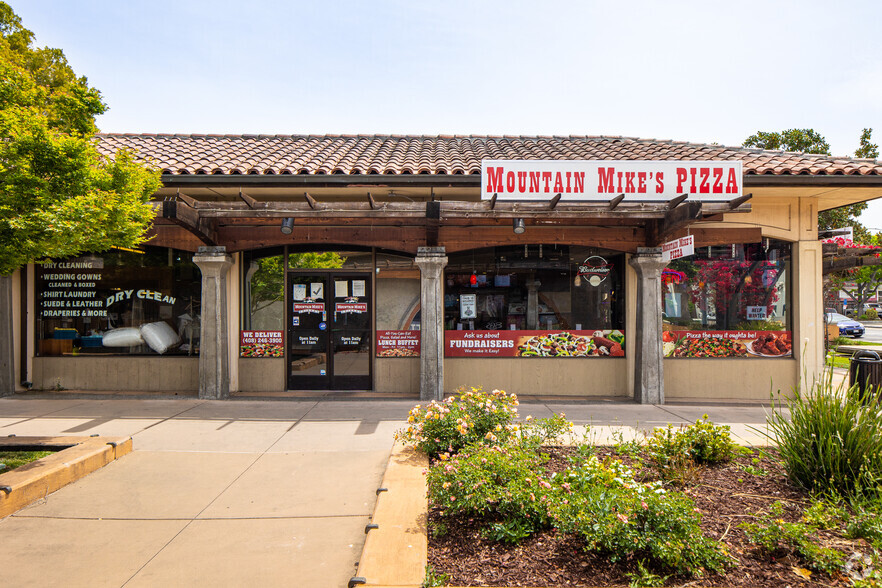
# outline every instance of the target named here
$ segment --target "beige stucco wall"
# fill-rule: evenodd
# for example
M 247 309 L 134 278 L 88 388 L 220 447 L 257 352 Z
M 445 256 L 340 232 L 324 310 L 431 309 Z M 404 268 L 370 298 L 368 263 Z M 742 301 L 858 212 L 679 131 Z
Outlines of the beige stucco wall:
M 258 392 L 278 391 L 286 389 L 285 374 L 285 358 L 237 358 L 236 363 L 238 370 L 238 390 L 245 392 Z M 236 347 L 237 353 L 239 348 L 237 343 Z
M 374 387 L 376 392 L 385 393 L 406 393 L 419 394 L 420 382 L 420 358 L 375 358 L 374 369 Z
M 34 357 L 33 382 L 36 389 L 52 390 L 58 387 L 68 390 L 118 391 L 123 390 L 170 393 L 198 391 L 198 357 L 115 357 L 82 356 L 78 357 Z
M 575 396 L 590 397 L 622 397 L 630 395 L 627 389 L 627 360 L 617 358 L 491 358 L 487 359 L 447 358 L 444 362 L 444 393 L 451 393 L 461 386 L 482 386 L 486 389 L 500 389 L 520 395 Z

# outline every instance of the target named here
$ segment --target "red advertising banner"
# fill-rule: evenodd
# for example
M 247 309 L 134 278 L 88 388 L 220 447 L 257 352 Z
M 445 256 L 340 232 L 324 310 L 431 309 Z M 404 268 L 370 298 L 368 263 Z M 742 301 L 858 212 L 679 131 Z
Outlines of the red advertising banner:
M 663 336 L 663 349 L 665 357 L 680 358 L 710 358 L 751 357 L 774 358 L 792 357 L 792 333 L 788 331 L 771 331 L 731 330 L 729 331 L 664 331 Z
M 240 331 L 240 357 L 284 357 L 284 344 L 283 331 Z
M 447 330 L 445 334 L 445 357 L 624 357 L 624 333 L 619 330 L 590 330 L 545 331 L 537 330 L 459 331 Z
M 377 339 L 376 352 L 377 357 L 420 357 L 420 330 L 377 330 L 376 335 Z

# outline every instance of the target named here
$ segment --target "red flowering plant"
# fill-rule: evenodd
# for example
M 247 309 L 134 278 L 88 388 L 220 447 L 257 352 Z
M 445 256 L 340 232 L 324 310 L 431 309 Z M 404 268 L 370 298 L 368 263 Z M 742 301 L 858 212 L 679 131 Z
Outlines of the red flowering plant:
M 698 270 L 695 278 L 688 284 L 691 301 L 705 313 L 709 305 L 713 303 L 718 321 L 718 327 L 729 327 L 741 317 L 747 317 L 747 306 L 761 306 L 766 308 L 767 314 L 771 314 L 774 303 L 778 301 L 778 293 L 775 287 L 782 268 L 778 261 L 744 261 L 732 259 L 701 259 L 693 261 Z

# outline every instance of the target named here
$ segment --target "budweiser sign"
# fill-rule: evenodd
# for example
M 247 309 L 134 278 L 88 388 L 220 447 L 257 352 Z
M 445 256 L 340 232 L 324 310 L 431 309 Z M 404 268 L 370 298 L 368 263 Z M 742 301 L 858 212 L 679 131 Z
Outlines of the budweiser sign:
M 491 199 L 495 193 L 499 199 L 518 200 L 544 200 L 560 194 L 562 200 L 580 201 L 609 200 L 621 194 L 625 195 L 625 201 L 658 201 L 669 200 L 685 193 L 696 200 L 711 201 L 727 201 L 742 194 L 742 167 L 740 161 L 582 161 L 482 160 L 482 199 Z

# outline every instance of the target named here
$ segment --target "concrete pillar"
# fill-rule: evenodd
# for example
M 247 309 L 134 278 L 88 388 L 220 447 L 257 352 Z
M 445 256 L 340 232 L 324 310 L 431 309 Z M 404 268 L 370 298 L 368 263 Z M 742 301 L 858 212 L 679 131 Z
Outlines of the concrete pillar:
M 15 392 L 15 354 L 14 343 L 16 339 L 14 331 L 13 302 L 13 283 L 12 274 L 7 275 L 0 275 L 0 397 L 11 395 Z
M 233 259 L 225 253 L 225 247 L 200 247 L 193 260 L 202 274 L 201 325 L 199 367 L 199 398 L 210 399 L 222 399 L 228 397 L 230 388 L 229 341 L 229 328 L 227 308 L 227 275 Z
M 664 389 L 662 335 L 661 272 L 667 264 L 662 261 L 661 248 L 638 248 L 637 254 L 628 261 L 637 273 L 636 338 L 634 392 L 635 401 L 642 404 L 664 404 Z
M 419 247 L 415 262 L 421 273 L 421 325 L 420 400 L 442 400 L 444 391 L 443 365 L 444 355 L 444 310 L 443 287 L 443 270 L 448 261 L 444 247 Z

